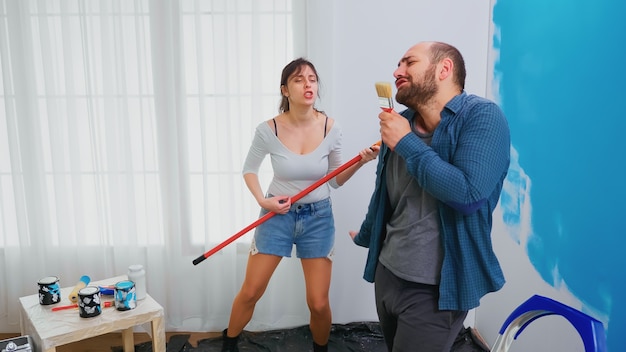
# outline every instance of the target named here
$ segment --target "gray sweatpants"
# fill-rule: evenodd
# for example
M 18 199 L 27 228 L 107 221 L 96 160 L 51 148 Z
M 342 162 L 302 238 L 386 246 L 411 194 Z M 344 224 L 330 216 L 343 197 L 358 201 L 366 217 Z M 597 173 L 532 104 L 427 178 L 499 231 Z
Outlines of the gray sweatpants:
M 467 311 L 438 310 L 438 286 L 423 284 L 407 281 L 397 277 L 379 262 L 375 276 L 375 296 L 378 316 L 386 344 L 389 352 L 449 352 L 454 341 L 460 331 L 463 327 L 463 323 L 467 315 Z

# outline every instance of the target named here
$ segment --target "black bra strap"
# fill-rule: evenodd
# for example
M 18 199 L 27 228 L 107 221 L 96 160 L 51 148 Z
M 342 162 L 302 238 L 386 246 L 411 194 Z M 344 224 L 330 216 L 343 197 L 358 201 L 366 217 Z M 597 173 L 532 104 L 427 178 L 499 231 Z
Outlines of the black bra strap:
M 324 138 L 326 137 L 327 131 L 328 116 L 326 114 L 326 117 L 324 129 Z
M 275 129 L 275 135 L 278 136 L 277 130 L 277 126 L 275 118 L 273 118 L 273 121 Z

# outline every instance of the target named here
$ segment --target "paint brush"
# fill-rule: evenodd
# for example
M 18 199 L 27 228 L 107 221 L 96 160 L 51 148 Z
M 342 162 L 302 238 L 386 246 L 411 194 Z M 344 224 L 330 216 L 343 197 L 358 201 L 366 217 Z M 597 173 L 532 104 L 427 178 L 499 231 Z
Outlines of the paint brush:
M 384 111 L 389 112 L 393 110 L 392 87 L 389 82 L 377 82 L 375 85 L 378 97 L 379 97 L 379 105 Z
M 54 307 L 50 310 L 52 311 L 57 311 L 71 309 L 78 308 L 78 304 L 72 304 L 70 305 L 60 306 Z M 105 301 L 103 302 L 102 303 L 102 307 L 106 308 L 115 306 L 113 301 Z

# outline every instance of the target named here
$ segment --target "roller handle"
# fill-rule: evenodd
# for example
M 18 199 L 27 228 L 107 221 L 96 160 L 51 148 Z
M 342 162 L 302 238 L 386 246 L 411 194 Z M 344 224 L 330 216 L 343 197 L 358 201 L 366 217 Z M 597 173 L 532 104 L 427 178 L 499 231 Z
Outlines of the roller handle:
M 196 265 L 203 261 L 237 239 L 246 233 L 269 219 L 277 213 L 269 212 L 246 227 L 202 255 L 193 260 L 193 264 Z M 297 194 L 290 198 L 293 204 L 312 191 L 355 164 L 361 160 L 361 156 L 358 155 L 353 158 L 314 183 Z M 381 141 L 379 141 L 373 145 L 380 145 Z

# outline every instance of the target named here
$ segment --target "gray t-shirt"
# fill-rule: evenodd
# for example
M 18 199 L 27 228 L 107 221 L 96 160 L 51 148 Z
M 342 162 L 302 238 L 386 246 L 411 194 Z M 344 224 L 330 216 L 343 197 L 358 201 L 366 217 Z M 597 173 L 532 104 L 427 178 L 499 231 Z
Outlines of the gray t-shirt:
M 393 212 L 387 226 L 387 234 L 378 260 L 395 275 L 408 281 L 434 285 L 439 284 L 443 255 L 440 236 L 439 215 L 436 199 L 420 187 L 416 179 L 407 172 L 404 159 L 392 151 L 387 162 L 386 177 L 389 197 Z M 419 136 L 429 145 L 433 135 L 424 136 L 414 132 Z
M 244 164 L 242 174 L 257 173 L 264 158 L 269 153 L 274 175 L 266 193 L 276 196 L 293 196 L 308 187 L 334 170 L 341 166 L 342 159 L 341 150 L 341 144 L 342 132 L 339 123 L 335 120 L 331 128 L 324 139 L 316 149 L 310 153 L 302 155 L 293 152 L 283 145 L 266 121 L 258 125 Z M 313 203 L 327 198 L 331 195 L 329 185 L 335 188 L 339 188 L 334 178 L 312 191 L 300 199 L 297 203 Z

